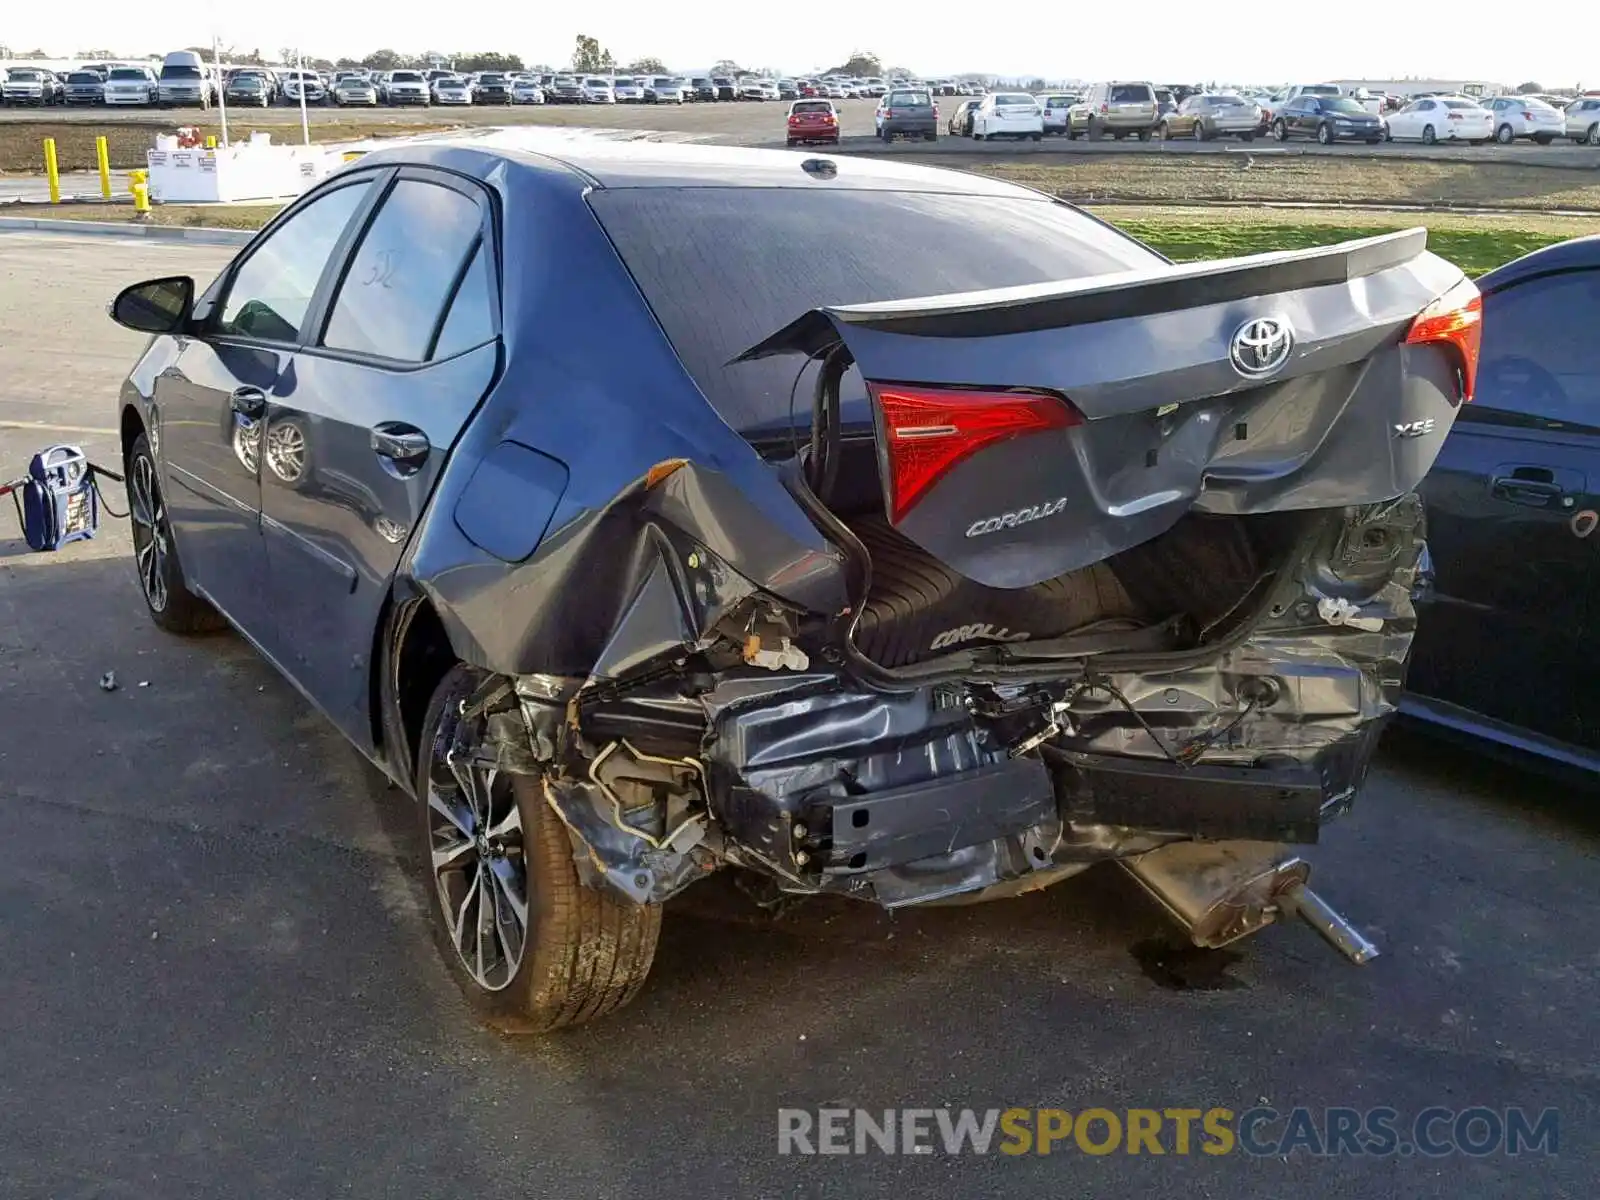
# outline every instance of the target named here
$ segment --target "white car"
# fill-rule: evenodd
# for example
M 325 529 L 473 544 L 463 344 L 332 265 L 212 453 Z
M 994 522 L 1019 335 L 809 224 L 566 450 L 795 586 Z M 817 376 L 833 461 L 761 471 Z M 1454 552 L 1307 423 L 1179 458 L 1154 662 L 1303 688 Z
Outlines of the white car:
M 882 78 L 870 77 L 863 81 L 864 93 L 869 96 L 876 98 L 884 96 L 888 90 L 888 85 Z
M 1566 123 L 1562 113 L 1546 102 L 1525 96 L 1501 96 L 1484 101 L 1484 105 L 1493 115 L 1495 140 L 1502 144 L 1509 144 L 1520 138 L 1529 138 L 1541 145 L 1547 145 L 1566 132 Z
M 612 90 L 616 103 L 642 103 L 645 99 L 645 82 L 642 78 L 624 77 L 618 77 L 613 81 Z
M 1600 146 L 1600 96 L 1585 96 L 1573 100 L 1565 109 L 1564 122 L 1567 135 L 1573 140 L 1593 146 Z
M 1042 141 L 1044 128 L 1042 111 L 1032 96 L 1024 93 L 1010 93 L 1001 92 L 985 95 L 972 114 L 972 136 L 974 140 L 984 141 L 999 137 L 1030 138 L 1035 142 Z
M 513 105 L 524 105 L 528 104 L 541 105 L 546 102 L 545 93 L 537 81 L 530 79 L 517 79 L 512 82 L 511 97 Z
M 419 104 L 425 107 L 431 103 L 431 93 L 426 77 L 418 70 L 394 70 L 380 89 L 384 101 L 391 106 L 406 104 Z
M 113 67 L 107 77 L 103 94 L 106 105 L 128 105 L 149 106 L 155 102 L 157 91 L 157 82 L 153 73 L 147 68 L 129 67 Z
M 847 95 L 844 87 L 839 81 L 828 81 L 820 85 L 824 97 L 830 99 L 846 99 Z
M 473 101 L 473 91 L 469 82 L 461 77 L 448 76 L 435 79 L 432 88 L 432 98 L 434 103 L 440 105 L 471 105 Z
M 616 98 L 613 87 L 610 81 L 597 75 L 583 78 L 582 87 L 585 103 L 616 104 Z
M 764 101 L 778 99 L 777 85 L 772 81 L 754 77 L 744 77 L 738 80 L 738 99 L 743 100 Z
M 1469 98 L 1456 96 L 1436 96 L 1416 100 L 1386 118 L 1386 140 L 1416 140 L 1428 145 L 1448 141 L 1466 141 L 1479 145 L 1495 135 L 1495 118 L 1493 113 Z
M 1067 130 L 1067 111 L 1076 100 L 1067 94 L 1042 94 L 1034 98 L 1041 109 L 1043 130 L 1047 134 L 1065 134 Z

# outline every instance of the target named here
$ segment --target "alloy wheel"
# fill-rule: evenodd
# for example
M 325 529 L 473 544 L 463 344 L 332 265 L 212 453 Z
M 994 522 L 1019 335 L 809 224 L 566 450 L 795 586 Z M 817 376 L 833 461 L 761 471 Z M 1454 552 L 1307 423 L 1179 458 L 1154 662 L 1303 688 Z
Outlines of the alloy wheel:
M 153 612 L 162 613 L 168 606 L 167 563 L 170 552 L 170 532 L 153 462 L 147 455 L 141 454 L 133 460 L 130 483 L 130 512 L 137 570 L 147 603 Z
M 451 943 L 469 975 L 484 991 L 495 992 L 507 987 L 520 969 L 528 935 L 528 881 L 522 816 L 509 778 L 481 760 L 482 718 L 470 722 L 461 715 L 462 703 L 434 741 L 427 788 L 430 869 Z

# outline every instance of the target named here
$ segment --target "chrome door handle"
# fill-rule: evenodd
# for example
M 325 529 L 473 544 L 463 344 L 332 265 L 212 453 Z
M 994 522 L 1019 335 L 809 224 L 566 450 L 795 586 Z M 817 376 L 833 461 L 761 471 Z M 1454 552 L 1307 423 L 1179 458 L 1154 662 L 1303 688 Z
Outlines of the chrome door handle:
M 370 444 L 375 454 L 398 464 L 414 466 L 425 460 L 431 450 L 431 443 L 423 432 L 413 427 L 396 423 L 385 423 L 372 429 Z
M 234 390 L 230 396 L 230 407 L 233 412 L 252 420 L 258 420 L 266 413 L 267 397 L 263 390 L 255 387 L 245 386 Z

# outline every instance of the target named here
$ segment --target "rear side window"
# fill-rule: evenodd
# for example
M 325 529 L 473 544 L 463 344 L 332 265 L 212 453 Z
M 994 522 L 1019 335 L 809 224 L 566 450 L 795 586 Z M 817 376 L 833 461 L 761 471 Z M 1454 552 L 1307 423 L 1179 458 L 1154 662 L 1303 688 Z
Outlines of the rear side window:
M 341 283 L 323 339 L 324 346 L 408 362 L 427 361 L 448 300 L 454 292 L 469 254 L 475 250 L 481 226 L 481 210 L 473 200 L 450 187 L 414 180 L 400 180 L 385 199 L 361 241 Z
M 1592 314 L 1600 307 L 1600 270 L 1590 269 L 1537 278 L 1485 296 L 1479 375 L 1474 402 L 1479 407 L 1533 416 L 1600 429 L 1600 341 L 1591 335 Z
M 1153 100 L 1152 89 L 1146 85 L 1117 85 L 1111 88 L 1110 95 L 1111 102 L 1127 103 L 1132 102 L 1149 102 Z
M 257 246 L 234 275 L 216 325 L 217 333 L 293 343 L 300 339 L 301 326 L 327 262 L 357 207 L 365 198 L 371 180 L 363 180 L 322 195 L 292 215 Z
M 591 205 L 688 370 L 716 410 L 735 428 L 748 430 L 785 420 L 800 361 L 781 357 L 728 366 L 729 360 L 813 307 L 909 298 L 1075 278 L 1156 265 L 1161 260 L 1144 246 L 1063 204 L 1025 197 L 857 190 L 806 191 L 775 188 L 653 188 L 598 191 L 589 196 Z M 796 408 L 805 413 L 810 381 L 800 381 Z
M 435 360 L 447 358 L 485 343 L 494 336 L 493 305 L 487 257 L 489 253 L 488 243 L 481 240 L 457 289 L 431 358 Z

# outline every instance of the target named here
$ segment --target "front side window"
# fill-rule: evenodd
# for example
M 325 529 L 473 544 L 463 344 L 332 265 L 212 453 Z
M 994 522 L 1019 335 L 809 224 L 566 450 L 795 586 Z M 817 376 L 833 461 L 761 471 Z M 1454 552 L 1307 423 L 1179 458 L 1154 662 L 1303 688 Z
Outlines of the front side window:
M 355 253 L 339 289 L 323 339 L 326 347 L 409 362 L 427 361 L 442 314 L 481 229 L 481 209 L 472 199 L 449 187 L 415 180 L 400 180 L 383 203 Z
M 282 342 L 297 342 L 303 332 L 302 325 L 327 262 L 356 209 L 364 200 L 371 180 L 364 180 L 329 191 L 298 210 L 256 247 L 234 275 L 214 331 L 219 333 Z

